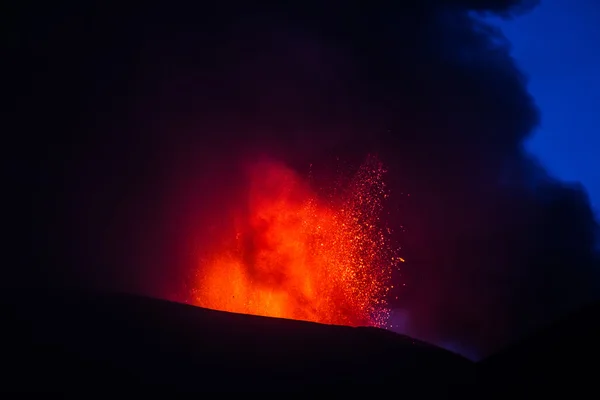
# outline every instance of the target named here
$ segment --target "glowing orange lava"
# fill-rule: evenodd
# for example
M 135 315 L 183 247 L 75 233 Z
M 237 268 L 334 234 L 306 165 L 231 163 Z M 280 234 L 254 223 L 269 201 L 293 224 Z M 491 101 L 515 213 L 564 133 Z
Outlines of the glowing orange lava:
M 380 227 L 379 216 L 382 210 L 382 202 L 387 195 L 383 178 L 385 171 L 381 163 L 374 157 L 369 157 L 337 199 L 321 201 L 307 183 L 291 170 L 277 163 L 265 162 L 259 163 L 253 168 L 244 213 L 237 217 L 235 237 L 227 250 L 204 258 L 199 269 L 197 287 L 194 293 L 195 305 L 225 311 L 353 326 L 366 325 L 385 326 L 389 315 L 385 299 L 390 283 L 392 270 L 400 260 L 390 246 L 388 231 Z

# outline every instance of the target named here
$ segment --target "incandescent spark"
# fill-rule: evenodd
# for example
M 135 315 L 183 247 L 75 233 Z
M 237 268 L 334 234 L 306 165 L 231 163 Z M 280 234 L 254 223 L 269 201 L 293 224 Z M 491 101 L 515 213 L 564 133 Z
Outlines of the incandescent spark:
M 386 171 L 378 158 L 369 156 L 342 190 L 336 191 L 335 198 L 321 199 L 309 184 L 290 169 L 278 163 L 262 162 L 255 165 L 250 176 L 250 183 L 244 213 L 238 217 L 232 243 L 226 251 L 217 251 L 202 258 L 194 298 L 195 305 L 226 311 L 352 326 L 368 325 L 386 327 L 389 315 L 386 298 L 391 285 L 392 272 L 402 260 L 392 246 L 389 229 L 382 227 L 381 216 L 384 201 L 389 195 L 383 179 Z

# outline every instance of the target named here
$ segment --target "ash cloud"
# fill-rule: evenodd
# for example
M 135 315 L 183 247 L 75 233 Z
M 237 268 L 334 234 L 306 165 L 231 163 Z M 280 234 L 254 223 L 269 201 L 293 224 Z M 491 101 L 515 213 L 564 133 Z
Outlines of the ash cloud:
M 14 151 L 5 158 L 13 167 L 13 177 L 25 194 L 11 220 L 21 237 L 32 236 L 17 252 L 19 261 L 6 278 L 15 284 L 49 284 L 94 285 L 175 298 L 197 260 L 190 256 L 200 243 L 210 243 L 228 230 L 227 214 L 245 188 L 239 165 L 259 153 L 277 157 L 303 173 L 308 164 L 325 165 L 338 157 L 357 164 L 369 152 L 377 152 L 388 167 L 392 199 L 389 218 L 407 262 L 398 279 L 407 284 L 393 304 L 401 312 L 404 332 L 435 343 L 448 343 L 478 357 L 491 353 L 598 296 L 598 259 L 593 250 L 598 230 L 584 190 L 552 179 L 534 159 L 523 151 L 522 143 L 534 130 L 541 116 L 527 90 L 527 80 L 510 55 L 510 46 L 501 32 L 478 17 L 493 14 L 511 18 L 536 6 L 529 1 L 418 0 L 365 6 L 327 6 L 311 1 L 262 8 L 239 4 L 182 9 L 150 6 L 143 11 L 94 5 L 54 6 L 50 9 L 15 10 L 9 30 L 10 49 L 15 51 L 14 114 L 19 123 L 9 142 Z

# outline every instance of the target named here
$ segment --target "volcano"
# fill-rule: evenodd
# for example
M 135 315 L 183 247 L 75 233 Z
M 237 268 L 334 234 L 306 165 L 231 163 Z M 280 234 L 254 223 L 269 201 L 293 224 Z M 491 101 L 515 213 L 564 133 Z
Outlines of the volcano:
M 376 327 L 356 328 L 223 312 L 155 299 L 122 294 L 88 293 L 61 290 L 32 292 L 27 296 L 4 292 L 2 304 L 4 320 L 3 362 L 6 367 L 1 390 L 65 391 L 132 390 L 154 390 L 206 392 L 296 390 L 307 388 L 333 387 L 343 390 L 365 385 L 383 389 L 388 385 L 417 387 L 420 392 L 445 390 L 449 387 L 461 387 L 474 379 L 474 364 L 457 354 Z
M 338 394 L 365 387 L 371 390 L 401 390 L 406 396 L 435 394 L 437 398 L 458 397 L 462 398 L 477 394 L 508 392 L 528 386 L 548 390 L 567 383 L 579 390 L 590 386 L 589 367 L 600 354 L 597 338 L 600 331 L 600 303 L 584 308 L 520 343 L 479 363 L 474 363 L 454 353 L 414 339 L 375 327 L 350 327 L 218 311 L 162 300 L 125 294 L 60 290 L 36 290 L 27 296 L 5 289 L 0 305 L 3 317 L 2 361 L 5 367 L 0 384 L 0 391 L 89 392 L 108 390 L 114 393 L 126 390 L 178 392 L 259 392 L 334 389 Z

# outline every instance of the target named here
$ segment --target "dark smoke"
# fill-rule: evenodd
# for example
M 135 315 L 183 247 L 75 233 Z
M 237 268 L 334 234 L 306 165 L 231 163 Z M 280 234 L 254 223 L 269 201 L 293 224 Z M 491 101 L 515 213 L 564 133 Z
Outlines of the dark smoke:
M 179 299 L 196 259 L 190 254 L 228 229 L 228 213 L 243 185 L 239 165 L 257 153 L 278 157 L 303 172 L 307 164 L 324 165 L 338 157 L 356 164 L 369 152 L 377 152 L 388 166 L 394 204 L 389 211 L 407 262 L 400 278 L 407 284 L 393 305 L 406 315 L 404 328 L 408 333 L 433 342 L 456 346 L 479 356 L 490 353 L 597 296 L 599 264 L 593 250 L 598 230 L 584 190 L 553 180 L 536 161 L 524 152 L 522 144 L 539 122 L 539 113 L 501 32 L 481 20 L 486 15 L 515 16 L 534 7 L 535 1 L 409 0 L 358 6 L 327 6 L 311 1 L 260 8 L 225 2 L 202 8 L 149 7 L 142 9 L 59 3 L 45 9 L 25 7 L 7 13 L 8 43 L 15 69 L 9 77 L 15 123 L 6 149 L 13 192 L 7 212 L 12 236 L 17 240 L 3 281 L 16 285 L 95 285 Z

